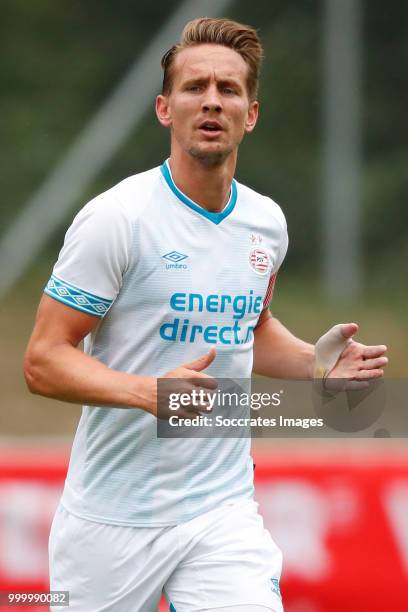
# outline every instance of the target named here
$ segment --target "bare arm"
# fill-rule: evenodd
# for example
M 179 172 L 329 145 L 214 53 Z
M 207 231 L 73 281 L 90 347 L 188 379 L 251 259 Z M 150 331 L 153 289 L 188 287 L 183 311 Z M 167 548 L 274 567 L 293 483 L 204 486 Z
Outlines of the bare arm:
M 63 304 L 44 294 L 38 309 L 35 326 L 26 351 L 24 362 L 24 372 L 27 384 L 31 392 L 49 397 L 74 403 L 102 406 L 137 407 L 157 415 L 157 381 L 155 377 L 135 375 L 113 370 L 97 360 L 78 349 L 79 342 L 101 321 L 98 317 L 81 312 Z M 202 384 L 212 386 L 212 379 L 202 372 L 213 360 L 215 356 L 214 351 L 188 364 L 177 368 L 165 376 L 173 378 L 203 378 Z
M 82 339 L 99 323 L 100 318 L 76 310 L 44 295 L 41 300 L 38 310 L 34 329 L 27 348 L 24 363 L 24 373 L 28 387 L 34 393 L 74 403 L 96 405 L 139 406 L 152 411 L 151 396 L 156 383 L 154 377 L 136 376 L 112 370 L 96 359 L 87 355 L 77 348 Z
M 382 377 L 388 360 L 385 354 L 388 348 L 384 345 L 367 346 L 354 341 L 352 337 L 358 330 L 358 325 L 354 323 L 336 325 L 320 338 L 315 346 L 304 342 L 290 333 L 268 310 L 263 310 L 254 333 L 254 362 L 253 369 L 255 373 L 274 378 L 299 379 L 319 378 L 323 377 L 363 381 Z M 324 370 L 320 367 L 322 363 L 326 366 Z
M 254 362 L 253 367 L 254 373 L 273 378 L 306 379 L 313 377 L 314 352 L 314 346 L 303 341 L 293 335 L 288 329 L 272 316 L 269 310 L 264 310 L 261 315 L 257 326 L 254 332 Z

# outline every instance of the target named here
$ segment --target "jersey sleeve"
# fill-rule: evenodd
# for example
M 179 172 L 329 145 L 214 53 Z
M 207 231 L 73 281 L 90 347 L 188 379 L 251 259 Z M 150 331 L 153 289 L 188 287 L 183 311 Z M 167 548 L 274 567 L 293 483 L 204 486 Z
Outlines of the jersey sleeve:
M 277 273 L 272 273 L 270 276 L 268 285 L 263 302 L 263 310 L 264 310 L 268 309 L 272 300 L 275 285 L 276 281 Z
M 90 202 L 78 213 L 66 234 L 63 247 L 60 252 L 51 277 L 44 291 L 49 296 L 67 305 L 86 313 L 103 317 L 112 305 L 120 289 L 123 276 L 129 265 L 131 246 L 131 224 L 118 200 L 103 194 Z
M 267 289 L 265 295 L 263 302 L 263 310 L 268 309 L 272 300 L 278 272 L 283 262 L 287 252 L 288 246 L 288 236 L 286 220 L 284 215 L 280 208 L 278 207 L 279 218 L 280 224 L 282 227 L 281 239 L 277 258 L 272 268 Z
M 283 231 L 277 259 L 273 267 L 272 274 L 276 275 L 282 264 L 286 255 L 288 248 L 288 234 L 287 230 L 286 221 L 283 216 L 284 224 Z

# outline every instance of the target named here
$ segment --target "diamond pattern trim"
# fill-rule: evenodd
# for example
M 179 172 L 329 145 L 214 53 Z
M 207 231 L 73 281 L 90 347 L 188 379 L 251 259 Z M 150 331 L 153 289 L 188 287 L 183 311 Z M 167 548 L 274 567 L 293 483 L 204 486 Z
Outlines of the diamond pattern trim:
M 109 309 L 113 301 L 95 295 L 78 288 L 71 284 L 58 278 L 54 275 L 52 275 L 44 291 L 49 296 L 63 303 L 83 312 L 101 317 L 104 316 Z

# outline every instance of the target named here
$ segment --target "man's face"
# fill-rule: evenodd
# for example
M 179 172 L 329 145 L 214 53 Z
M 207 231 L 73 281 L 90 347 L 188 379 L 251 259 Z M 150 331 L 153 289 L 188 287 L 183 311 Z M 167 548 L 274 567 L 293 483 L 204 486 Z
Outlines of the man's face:
M 173 80 L 171 93 L 167 96 L 158 96 L 156 106 L 157 115 L 161 124 L 171 128 L 172 136 L 172 147 L 179 147 L 185 152 L 209 165 L 221 164 L 230 154 L 236 150 L 245 133 L 251 132 L 255 126 L 258 113 L 258 103 L 249 101 L 246 85 L 248 66 L 240 55 L 232 49 L 217 44 L 203 44 L 184 49 L 176 56 L 173 68 Z

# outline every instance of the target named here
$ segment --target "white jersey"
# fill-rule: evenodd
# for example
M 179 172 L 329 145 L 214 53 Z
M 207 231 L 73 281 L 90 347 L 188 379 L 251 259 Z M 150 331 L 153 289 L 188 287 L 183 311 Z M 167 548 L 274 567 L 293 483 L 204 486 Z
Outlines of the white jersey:
M 45 292 L 50 296 L 76 309 L 100 317 L 100 322 L 85 340 L 85 351 L 111 368 L 128 373 L 160 377 L 169 371 L 204 354 L 213 346 L 217 346 L 217 356 L 206 372 L 220 378 L 250 378 L 252 369 L 253 332 L 262 310 L 268 306 L 275 277 L 287 250 L 287 234 L 284 216 L 278 204 L 233 180 L 228 203 L 221 213 L 208 212 L 179 191 L 172 178 L 169 165 L 166 161 L 162 166 L 128 178 L 88 203 L 76 216 L 66 235 L 64 244 Z M 142 409 L 84 406 L 74 441 L 62 501 L 67 510 L 83 518 L 106 523 L 134 526 L 166 526 L 189 520 L 224 503 L 253 496 L 253 471 L 249 439 L 179 439 L 157 438 L 156 418 Z

